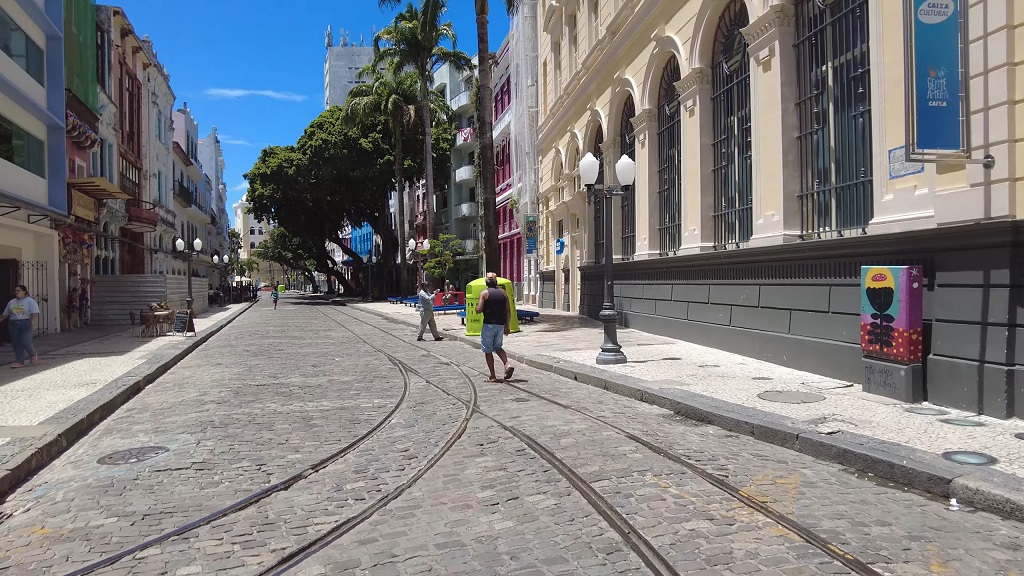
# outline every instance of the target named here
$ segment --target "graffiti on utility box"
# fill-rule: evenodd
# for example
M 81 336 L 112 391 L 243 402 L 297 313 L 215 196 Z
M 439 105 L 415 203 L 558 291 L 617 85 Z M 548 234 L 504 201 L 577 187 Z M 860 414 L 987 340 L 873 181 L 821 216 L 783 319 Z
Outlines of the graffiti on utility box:
M 924 279 L 922 266 L 862 266 L 861 271 L 861 343 L 863 355 L 908 364 L 921 363 L 923 354 L 923 331 L 922 304 Z

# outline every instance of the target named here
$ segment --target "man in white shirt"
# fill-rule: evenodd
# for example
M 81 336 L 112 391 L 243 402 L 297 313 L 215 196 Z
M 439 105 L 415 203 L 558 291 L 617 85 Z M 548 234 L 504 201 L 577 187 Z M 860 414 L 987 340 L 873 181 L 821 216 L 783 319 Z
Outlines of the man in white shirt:
M 430 285 L 426 282 L 421 282 L 418 294 L 418 300 L 420 308 L 421 320 L 417 341 L 425 340 L 423 337 L 428 325 L 435 341 L 444 340 L 437 331 L 433 311 L 433 304 L 434 296 L 441 291 L 436 289 L 434 292 L 428 292 Z

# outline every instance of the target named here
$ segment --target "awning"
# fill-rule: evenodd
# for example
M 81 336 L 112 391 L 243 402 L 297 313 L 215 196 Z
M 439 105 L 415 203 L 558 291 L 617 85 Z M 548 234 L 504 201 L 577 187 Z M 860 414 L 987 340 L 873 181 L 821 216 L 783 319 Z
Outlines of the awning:
M 97 200 L 124 199 L 128 199 L 132 197 L 121 190 L 114 184 L 104 177 L 92 177 L 90 178 L 69 178 L 67 181 L 71 187 Z

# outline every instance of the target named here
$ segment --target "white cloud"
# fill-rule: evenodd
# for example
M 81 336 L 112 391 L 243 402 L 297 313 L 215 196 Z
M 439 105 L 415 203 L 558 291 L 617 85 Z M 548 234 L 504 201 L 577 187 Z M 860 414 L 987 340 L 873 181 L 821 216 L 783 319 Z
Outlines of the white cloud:
M 296 102 L 303 101 L 308 98 L 304 95 L 287 92 L 268 90 L 258 90 L 225 88 L 212 88 L 204 90 L 204 94 L 213 98 L 222 99 L 235 99 L 254 96 Z
M 237 192 L 244 191 L 248 191 L 248 185 L 247 181 L 243 181 L 236 185 L 230 188 L 230 191 Z
M 229 138 L 225 137 L 220 139 L 221 143 L 231 145 L 235 145 L 249 147 L 253 147 L 254 145 L 248 141 L 243 139 Z

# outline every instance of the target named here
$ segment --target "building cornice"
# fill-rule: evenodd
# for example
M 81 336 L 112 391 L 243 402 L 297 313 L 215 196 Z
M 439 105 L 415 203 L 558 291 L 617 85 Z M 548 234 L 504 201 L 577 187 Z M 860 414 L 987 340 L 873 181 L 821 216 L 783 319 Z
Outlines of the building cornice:
M 702 92 L 709 92 L 712 87 L 712 74 L 709 68 L 701 67 L 697 67 L 692 69 L 679 81 L 674 84 L 679 95 L 681 103 L 685 110 L 692 110 L 696 103 L 696 97 Z

